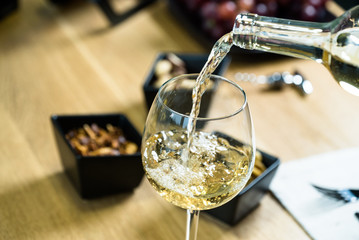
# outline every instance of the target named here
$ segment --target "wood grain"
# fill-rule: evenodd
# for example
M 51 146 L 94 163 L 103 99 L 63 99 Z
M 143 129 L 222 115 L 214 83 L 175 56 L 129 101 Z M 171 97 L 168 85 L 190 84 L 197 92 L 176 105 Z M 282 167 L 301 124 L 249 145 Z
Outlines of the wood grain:
M 186 212 L 173 206 L 158 197 L 145 179 L 133 193 L 118 195 L 91 201 L 81 200 L 63 172 L 50 123 L 50 115 L 55 114 L 104 113 L 120 112 L 126 114 L 141 133 L 147 113 L 142 88 L 145 77 L 158 53 L 163 51 L 209 53 L 200 43 L 196 41 L 169 12 L 165 3 L 159 1 L 118 25 L 111 27 L 98 8 L 89 1 L 75 1 L 66 7 L 55 6 L 46 1 L 27 0 L 21 2 L 19 10 L 0 22 L 0 223 L 0 239 L 22 240 L 27 239 L 107 239 L 184 239 Z M 315 154 L 343 148 L 358 146 L 359 118 L 359 99 L 342 91 L 324 67 L 314 62 L 277 57 L 265 59 L 261 56 L 236 56 L 225 76 L 233 80 L 236 71 L 259 74 L 269 74 L 275 71 L 291 71 L 297 69 L 314 84 L 314 93 L 304 98 L 290 88 L 277 92 L 264 91 L 262 86 L 240 83 L 247 92 L 255 126 L 258 147 L 281 158 L 282 163 Z M 267 194 L 257 209 L 236 226 L 230 227 L 203 213 L 200 219 L 198 239 L 216 240 L 227 239 L 309 239 L 308 236 L 272 195 Z

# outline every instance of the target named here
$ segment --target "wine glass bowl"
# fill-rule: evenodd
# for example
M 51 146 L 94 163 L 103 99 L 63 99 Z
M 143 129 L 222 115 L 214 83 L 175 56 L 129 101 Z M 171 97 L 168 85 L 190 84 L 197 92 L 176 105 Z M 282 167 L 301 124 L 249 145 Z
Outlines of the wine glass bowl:
M 192 93 L 198 74 L 188 74 L 176 77 L 166 82 L 160 89 L 150 109 L 146 122 L 141 146 L 142 160 L 147 178 L 156 191 L 167 201 L 179 207 L 193 211 L 205 210 L 217 207 L 227 202 L 237 195 L 247 182 L 253 169 L 255 153 L 254 133 L 248 104 L 245 93 L 237 84 L 223 77 L 211 75 L 207 84 L 207 88 L 201 99 L 199 115 L 194 118 L 190 115 L 192 107 Z M 194 119 L 195 130 L 189 135 L 188 125 Z M 222 136 L 228 136 L 240 140 L 235 144 Z

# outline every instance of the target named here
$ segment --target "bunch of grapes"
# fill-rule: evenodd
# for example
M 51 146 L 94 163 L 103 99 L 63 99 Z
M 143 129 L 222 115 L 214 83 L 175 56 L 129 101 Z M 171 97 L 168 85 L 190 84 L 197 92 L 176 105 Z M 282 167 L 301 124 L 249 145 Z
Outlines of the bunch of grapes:
M 270 16 L 291 19 L 309 21 L 315 21 L 319 22 L 324 21 L 326 14 L 325 4 L 328 0 L 176 0 L 183 6 L 189 14 L 199 20 L 201 29 L 208 35 L 214 39 L 217 39 L 232 29 L 235 18 L 239 13 L 247 12 L 256 13 L 263 16 Z

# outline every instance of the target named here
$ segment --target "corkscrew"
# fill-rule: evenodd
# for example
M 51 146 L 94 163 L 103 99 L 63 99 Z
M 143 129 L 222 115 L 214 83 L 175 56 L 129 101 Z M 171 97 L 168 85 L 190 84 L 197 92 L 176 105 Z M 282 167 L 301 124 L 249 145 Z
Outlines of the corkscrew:
M 296 70 L 293 74 L 286 72 L 275 72 L 272 74 L 267 76 L 263 75 L 258 76 L 254 74 L 245 73 L 237 72 L 235 75 L 235 79 L 239 81 L 247 81 L 256 84 L 263 84 L 267 85 L 267 89 L 276 91 L 281 90 L 286 86 L 290 86 L 297 90 L 302 96 L 310 95 L 313 91 L 313 87 L 310 81 L 306 79 Z

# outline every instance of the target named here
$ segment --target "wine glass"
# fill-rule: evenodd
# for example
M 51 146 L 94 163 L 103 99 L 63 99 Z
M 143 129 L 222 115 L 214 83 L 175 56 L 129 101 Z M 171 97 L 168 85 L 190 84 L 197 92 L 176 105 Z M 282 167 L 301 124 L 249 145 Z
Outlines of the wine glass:
M 187 225 L 186 240 L 196 240 L 199 215 L 200 210 L 205 210 L 217 207 L 227 202 L 237 195 L 245 185 L 251 174 L 254 165 L 255 151 L 254 132 L 249 108 L 245 92 L 235 83 L 221 76 L 211 75 L 207 84 L 207 89 L 203 94 L 199 106 L 199 115 L 194 118 L 190 115 L 192 107 L 192 91 L 195 85 L 198 74 L 185 74 L 168 80 L 159 90 L 153 102 L 148 114 L 143 135 L 141 150 L 142 154 L 142 160 L 147 179 L 160 196 L 172 204 L 187 210 Z M 188 125 L 192 120 L 195 127 L 193 131 L 188 131 Z

